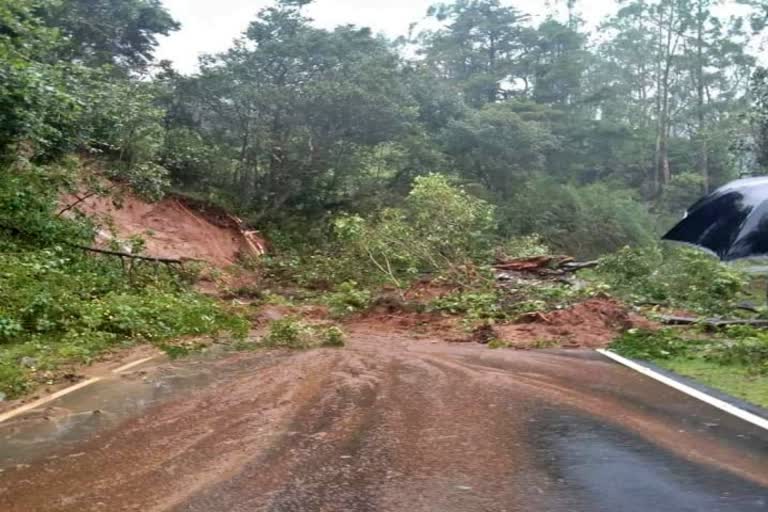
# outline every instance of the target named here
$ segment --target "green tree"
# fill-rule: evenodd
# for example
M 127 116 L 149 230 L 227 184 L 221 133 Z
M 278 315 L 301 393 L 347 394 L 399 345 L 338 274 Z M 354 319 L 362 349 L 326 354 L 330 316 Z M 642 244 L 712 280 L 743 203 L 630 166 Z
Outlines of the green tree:
M 465 118 L 451 122 L 445 131 L 442 140 L 446 153 L 451 156 L 460 174 L 471 181 L 478 182 L 501 198 L 509 198 L 533 171 L 543 170 L 546 162 L 546 155 L 555 148 L 557 141 L 549 129 L 547 121 L 547 109 L 528 102 L 507 102 L 499 104 L 489 104 L 479 110 L 473 111 Z
M 416 119 L 416 107 L 403 80 L 400 60 L 384 40 L 375 38 L 368 29 L 341 27 L 331 32 L 312 27 L 296 5 L 282 4 L 262 11 L 233 49 L 223 54 L 205 59 L 200 75 L 192 80 L 187 108 L 197 119 L 197 128 L 221 147 L 226 147 L 233 165 L 226 170 L 222 185 L 235 192 L 240 206 L 250 210 L 254 219 L 265 219 L 285 209 L 317 213 L 342 202 L 353 193 L 350 180 L 361 168 L 370 148 L 399 141 Z
M 9 151 L 21 143 L 27 144 L 22 152 L 30 158 L 47 153 L 56 154 L 73 148 L 72 139 L 76 137 L 78 112 L 82 109 L 77 95 L 79 80 L 82 74 L 79 69 L 56 63 L 51 63 L 49 57 L 61 43 L 56 31 L 45 25 L 37 14 L 44 4 L 41 0 L 1 0 L 0 5 L 0 155 L 9 156 Z
M 125 70 L 143 70 L 152 60 L 158 43 L 157 36 L 166 36 L 180 27 L 159 0 L 67 0 L 56 2 L 46 2 L 42 6 L 41 15 L 47 26 L 55 27 L 63 37 L 56 53 L 57 59 L 80 63 L 93 67 L 109 64 Z
M 430 8 L 429 16 L 446 25 L 440 29 L 421 34 L 424 57 L 444 79 L 452 82 L 463 92 L 467 103 L 477 107 L 508 97 L 512 94 L 518 80 L 526 81 L 526 77 L 517 68 L 520 56 L 525 52 L 526 40 L 534 37 L 533 30 L 525 26 L 528 17 L 511 7 L 501 5 L 500 0 L 458 0 L 450 4 L 438 4 Z

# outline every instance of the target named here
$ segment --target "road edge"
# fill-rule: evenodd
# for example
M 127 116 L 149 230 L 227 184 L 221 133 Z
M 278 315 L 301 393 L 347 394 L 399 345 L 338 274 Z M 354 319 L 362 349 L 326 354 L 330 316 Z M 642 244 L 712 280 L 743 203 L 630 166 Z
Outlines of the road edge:
M 0 415 L 0 424 L 18 416 L 34 410 L 55 400 L 98 382 L 102 381 L 105 377 L 93 377 L 26 404 L 1 414 Z M 118 375 L 128 370 L 157 358 L 157 356 L 151 356 L 134 361 L 112 370 L 112 373 Z
M 768 419 L 747 411 L 725 401 L 712 396 L 706 393 L 658 372 L 633 360 L 624 357 L 612 351 L 604 349 L 598 349 L 595 351 L 619 364 L 620 364 L 659 382 L 675 389 L 689 396 L 699 400 L 751 424 L 764 429 L 768 431 Z

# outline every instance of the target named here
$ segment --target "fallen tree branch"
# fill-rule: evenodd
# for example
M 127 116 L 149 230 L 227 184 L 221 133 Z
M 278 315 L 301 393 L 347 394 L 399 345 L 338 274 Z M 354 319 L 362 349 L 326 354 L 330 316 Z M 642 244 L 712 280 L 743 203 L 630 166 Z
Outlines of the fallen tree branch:
M 570 262 L 564 264 L 559 268 L 565 272 L 574 272 L 585 269 L 597 267 L 601 262 L 598 260 L 592 260 L 594 261 L 578 262 Z
M 78 249 L 89 252 L 134 260 L 145 261 L 169 265 L 173 265 L 175 264 L 183 266 L 184 261 L 180 259 L 162 258 L 143 256 L 122 252 L 102 249 L 76 244 L 67 244 Z
M 576 262 L 573 258 L 566 256 L 539 256 L 530 258 L 521 258 L 510 260 L 498 260 L 494 266 L 497 271 L 507 271 L 537 274 L 545 276 L 560 275 L 598 266 L 600 260 L 595 260 L 583 262 Z
M 66 206 L 57 213 L 55 217 L 60 218 L 64 215 L 63 214 L 75 208 L 90 198 L 110 191 L 116 187 L 116 185 L 112 185 L 104 191 L 99 190 L 90 192 L 81 197 L 76 195 L 74 196 L 76 200 L 75 202 Z
M 768 320 L 754 319 L 755 320 L 729 319 L 717 319 L 697 318 L 674 316 L 661 316 L 659 319 L 662 324 L 675 326 L 698 325 L 702 325 L 707 327 L 718 328 L 741 325 L 748 326 L 768 328 Z

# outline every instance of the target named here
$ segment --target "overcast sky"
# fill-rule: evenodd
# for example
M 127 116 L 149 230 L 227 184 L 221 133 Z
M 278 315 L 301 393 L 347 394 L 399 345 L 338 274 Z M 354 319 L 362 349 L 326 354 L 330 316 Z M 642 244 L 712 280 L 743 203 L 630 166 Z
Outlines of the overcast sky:
M 178 69 L 189 73 L 195 69 L 199 54 L 225 51 L 234 39 L 243 31 L 261 8 L 272 4 L 272 0 L 162 0 L 173 16 L 182 23 L 182 29 L 171 36 L 162 39 L 157 57 L 174 61 Z M 411 23 L 424 19 L 428 7 L 438 0 L 317 0 L 308 9 L 308 14 L 318 26 L 329 28 L 348 23 L 370 27 L 375 31 L 394 37 L 407 34 Z M 616 10 L 614 0 L 580 0 L 582 15 L 592 27 L 602 18 Z M 549 0 L 508 0 L 504 3 L 515 6 L 523 12 L 542 17 L 549 11 Z
M 273 3 L 269 0 L 162 0 L 173 16 L 182 23 L 182 29 L 171 36 L 162 39 L 157 57 L 174 61 L 180 70 L 193 71 L 199 54 L 223 51 L 231 45 L 232 40 L 242 32 L 260 9 Z M 438 2 L 434 0 L 317 0 L 306 12 L 318 26 L 329 28 L 348 23 L 370 27 L 375 31 L 394 37 L 407 34 L 410 24 L 423 19 L 429 6 Z M 581 3 L 589 6 L 589 12 L 583 13 L 586 19 L 596 20 L 615 9 L 613 0 L 588 0 Z M 509 4 L 514 5 L 524 12 L 542 16 L 547 10 L 547 0 L 509 0 Z

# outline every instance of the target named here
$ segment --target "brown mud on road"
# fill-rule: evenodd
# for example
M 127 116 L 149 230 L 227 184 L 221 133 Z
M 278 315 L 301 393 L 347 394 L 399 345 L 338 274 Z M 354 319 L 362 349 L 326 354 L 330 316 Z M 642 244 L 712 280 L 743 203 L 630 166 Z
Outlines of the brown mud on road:
M 363 329 L 351 333 L 348 348 L 296 353 L 254 353 L 164 365 L 83 390 L 58 404 L 80 420 L 55 428 L 36 415 L 0 425 L 0 511 L 466 511 L 768 511 L 768 434 L 586 351 L 525 352 L 487 349 L 473 344 L 450 344 Z M 83 414 L 98 407 L 99 415 Z

